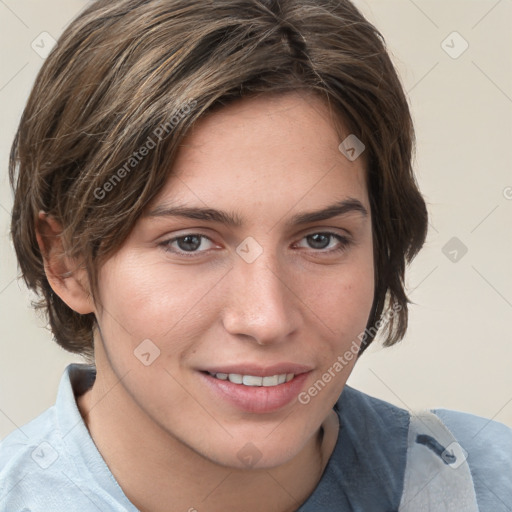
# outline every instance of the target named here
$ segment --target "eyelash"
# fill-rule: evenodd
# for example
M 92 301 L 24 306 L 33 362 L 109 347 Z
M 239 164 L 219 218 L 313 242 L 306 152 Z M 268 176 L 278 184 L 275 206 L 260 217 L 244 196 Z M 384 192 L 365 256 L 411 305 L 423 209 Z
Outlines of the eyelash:
M 185 251 L 181 250 L 177 251 L 170 248 L 172 244 L 180 240 L 182 240 L 188 237 L 197 237 L 201 239 L 211 240 L 208 236 L 198 233 L 189 233 L 166 240 L 159 244 L 166 252 L 170 252 L 180 256 L 192 258 L 202 255 L 208 252 L 210 250 L 202 251 Z M 308 234 L 301 238 L 301 240 L 306 239 L 315 235 L 322 235 L 337 239 L 339 244 L 336 248 L 327 250 L 310 248 L 313 252 L 320 254 L 334 254 L 339 253 L 347 249 L 352 244 L 352 240 L 347 237 L 336 233 L 325 231 L 320 231 Z

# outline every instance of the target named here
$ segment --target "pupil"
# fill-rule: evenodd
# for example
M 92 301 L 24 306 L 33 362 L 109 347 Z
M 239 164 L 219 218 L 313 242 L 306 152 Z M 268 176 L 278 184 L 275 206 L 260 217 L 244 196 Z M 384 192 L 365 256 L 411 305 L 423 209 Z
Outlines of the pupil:
M 329 244 L 329 239 L 330 235 L 320 234 L 316 234 L 308 236 L 309 242 L 311 246 L 318 249 L 322 249 L 328 246 Z
M 178 239 L 178 246 L 179 246 L 181 250 L 188 251 L 193 251 L 197 249 L 200 245 L 201 241 L 200 242 L 200 237 L 193 235 L 188 235 Z

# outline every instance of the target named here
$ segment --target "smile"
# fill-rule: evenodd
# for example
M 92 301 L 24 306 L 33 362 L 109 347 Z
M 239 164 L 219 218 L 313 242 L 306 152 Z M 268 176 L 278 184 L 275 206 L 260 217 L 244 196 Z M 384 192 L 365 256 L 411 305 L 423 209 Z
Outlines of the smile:
M 212 399 L 219 403 L 243 412 L 261 414 L 276 412 L 295 403 L 298 395 L 303 389 L 307 380 L 311 374 L 312 370 L 301 365 L 287 364 L 279 364 L 279 368 L 264 369 L 249 365 L 239 364 L 236 372 L 235 368 L 216 368 L 200 372 L 205 392 L 211 394 Z
M 226 381 L 227 380 L 235 384 L 254 387 L 271 387 L 280 385 L 290 381 L 296 376 L 293 373 L 279 374 L 264 377 L 251 375 L 245 375 L 233 373 L 214 373 L 208 372 L 211 376 L 217 379 Z

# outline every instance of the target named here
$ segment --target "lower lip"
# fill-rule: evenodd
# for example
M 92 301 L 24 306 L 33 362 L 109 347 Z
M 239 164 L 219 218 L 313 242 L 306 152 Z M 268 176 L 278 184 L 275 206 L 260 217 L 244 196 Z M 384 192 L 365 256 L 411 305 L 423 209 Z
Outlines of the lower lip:
M 200 373 L 209 388 L 216 396 L 242 410 L 246 412 L 255 413 L 270 413 L 281 409 L 295 400 L 303 387 L 304 383 L 310 372 L 306 372 L 295 376 L 291 381 L 275 386 L 247 386 L 240 384 L 235 384 L 227 380 L 221 380 L 214 377 L 207 373 Z

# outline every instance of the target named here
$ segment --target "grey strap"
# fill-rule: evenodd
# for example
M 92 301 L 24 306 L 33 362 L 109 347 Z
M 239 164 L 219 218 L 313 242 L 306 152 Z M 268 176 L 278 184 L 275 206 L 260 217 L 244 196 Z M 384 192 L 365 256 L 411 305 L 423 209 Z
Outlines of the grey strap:
M 403 494 L 398 512 L 479 512 L 472 478 L 467 461 L 467 453 L 458 443 L 452 434 L 444 424 L 435 414 L 428 411 L 422 411 L 411 415 L 408 437 L 408 445 Z

